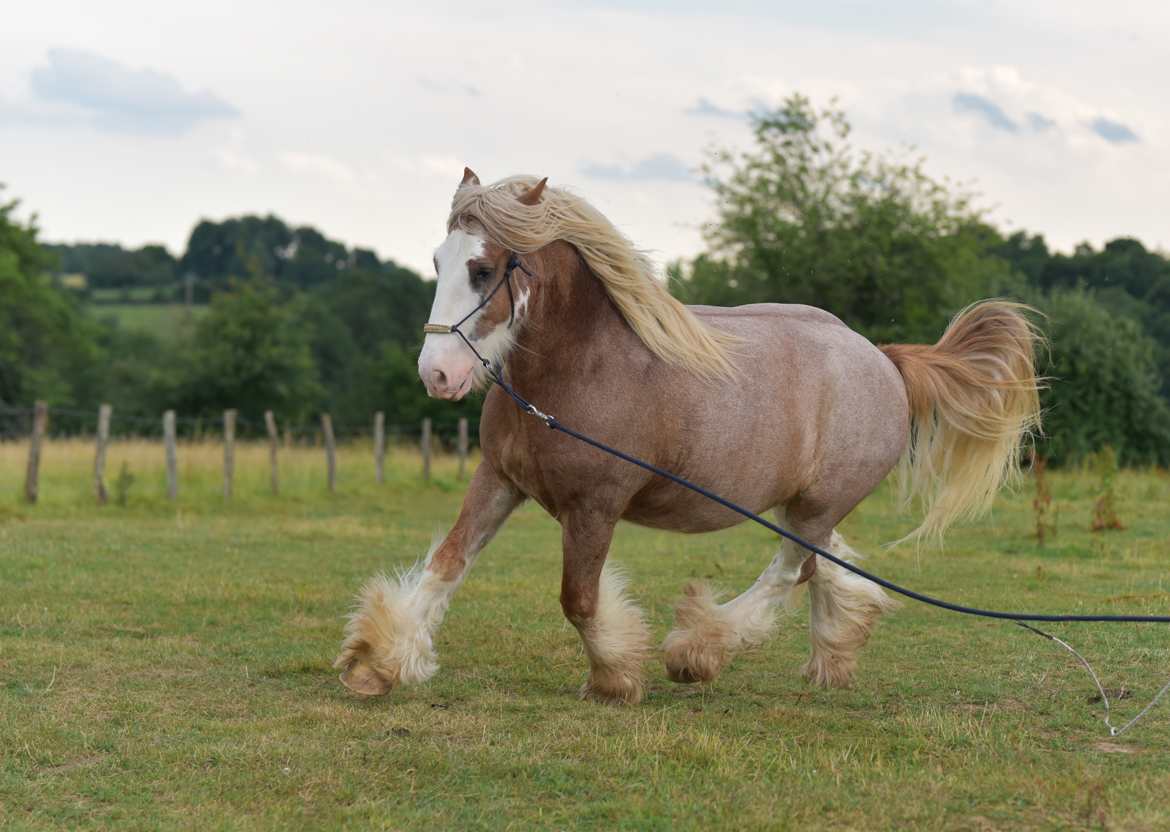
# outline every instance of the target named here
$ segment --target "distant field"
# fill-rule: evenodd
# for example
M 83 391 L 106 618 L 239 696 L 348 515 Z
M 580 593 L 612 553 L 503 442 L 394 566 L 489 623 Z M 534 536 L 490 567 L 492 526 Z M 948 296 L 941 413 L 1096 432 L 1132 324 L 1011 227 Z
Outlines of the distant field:
M 121 327 L 129 331 L 144 331 L 163 339 L 174 338 L 190 331 L 195 321 L 206 313 L 209 307 L 205 306 L 192 306 L 189 316 L 186 305 L 180 304 L 139 304 L 101 303 L 90 305 L 91 314 L 98 319 L 109 317 L 116 318 Z
M 154 298 L 156 289 L 152 287 L 132 287 L 127 289 L 103 288 L 98 288 L 91 290 L 91 299 L 97 303 L 144 302 L 149 302 Z
M 1170 703 L 1165 703 L 1129 736 L 1109 739 L 1084 671 L 1055 646 L 1008 624 L 965 619 L 908 603 L 879 627 L 852 690 L 811 690 L 796 673 L 808 649 L 805 609 L 784 620 L 774 641 L 734 662 L 710 687 L 674 686 L 654 660 L 647 702 L 627 709 L 577 701 L 586 666 L 576 634 L 558 606 L 561 531 L 536 505 L 523 507 L 487 549 L 454 602 L 437 642 L 442 669 L 430 683 L 367 702 L 345 693 L 330 666 L 353 593 L 375 571 L 411 564 L 455 517 L 463 493 L 450 458 L 439 459 L 433 483 L 422 483 L 414 449 L 395 450 L 384 487 L 376 485 L 367 444 L 341 448 L 338 495 L 328 495 L 321 449 L 298 448 L 282 455 L 285 494 L 268 495 L 264 447 L 246 444 L 238 450 L 236 499 L 226 505 L 219 491 L 221 451 L 214 443 L 180 446 L 181 494 L 176 505 L 165 500 L 161 447 L 147 442 L 117 442 L 110 451 L 111 479 L 125 462 L 135 478 L 125 507 L 92 505 L 90 443 L 68 440 L 47 445 L 40 506 L 18 502 L 25 446 L 0 445 L 0 828 L 387 829 L 1170 829 Z M 883 489 L 845 522 L 843 532 L 879 573 L 952 600 L 1015 609 L 1150 612 L 1170 610 L 1170 481 L 1164 473 L 1123 472 L 1116 479 L 1116 506 L 1125 531 L 1094 535 L 1087 530 L 1100 483 L 1091 474 L 1051 474 L 1058 532 L 1043 549 L 1032 538 L 1031 491 L 1001 500 L 991 518 L 953 531 L 945 551 L 880 548 L 910 526 Z M 612 548 L 659 638 L 668 629 L 672 599 L 696 576 L 732 592 L 746 588 L 770 558 L 775 543 L 757 528 L 744 526 L 717 535 L 688 537 L 623 526 Z M 1124 722 L 1170 677 L 1170 627 L 1065 625 L 1052 627 L 1096 662 L 1107 688 L 1128 690 L 1115 717 Z

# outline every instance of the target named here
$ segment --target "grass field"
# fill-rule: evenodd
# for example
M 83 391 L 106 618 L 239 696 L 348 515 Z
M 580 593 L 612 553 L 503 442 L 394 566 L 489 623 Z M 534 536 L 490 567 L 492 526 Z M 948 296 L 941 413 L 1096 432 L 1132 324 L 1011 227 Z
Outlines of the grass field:
M 193 306 L 189 317 L 185 304 L 113 303 L 100 303 L 89 306 L 91 315 L 100 320 L 109 317 L 115 318 L 123 329 L 130 331 L 139 331 L 148 333 L 167 341 L 192 331 L 194 322 L 207 312 L 208 306 Z
M 1170 702 L 1124 738 L 1107 738 L 1087 675 L 1053 645 L 1014 627 L 906 605 L 880 626 L 852 690 L 809 689 L 796 672 L 807 650 L 803 609 L 786 620 L 768 646 L 741 657 L 708 688 L 675 686 L 653 664 L 649 699 L 635 708 L 601 707 L 574 698 L 586 670 L 578 638 L 559 611 L 559 528 L 533 505 L 522 508 L 488 549 L 455 600 L 438 641 L 442 670 L 430 683 L 369 702 L 347 695 L 330 668 L 351 596 L 372 572 L 413 562 L 456 514 L 462 490 L 447 459 L 427 486 L 410 451 L 395 452 L 387 485 L 376 485 L 366 447 L 346 447 L 341 456 L 339 494 L 326 494 L 320 451 L 299 448 L 284 456 L 284 495 L 269 497 L 263 448 L 241 448 L 235 501 L 225 505 L 219 493 L 219 451 L 213 446 L 181 447 L 182 494 L 174 506 L 165 500 L 159 446 L 118 442 L 111 451 L 109 472 L 126 460 L 135 478 L 125 506 L 91 504 L 89 445 L 65 441 L 48 447 L 39 506 L 18 502 L 25 448 L 0 443 L 0 826 L 7 828 L 761 829 L 800 828 L 901 829 L 1170 829 Z M 879 548 L 909 526 L 882 491 L 845 523 L 844 533 L 882 575 L 957 601 L 1018 609 L 1146 612 L 1170 609 L 1169 479 L 1162 473 L 1122 473 L 1115 484 L 1123 532 L 1087 532 L 1097 481 L 1086 473 L 1051 475 L 1059 531 L 1044 549 L 1031 536 L 1030 490 L 1001 501 L 991 518 L 952 532 L 946 551 Z M 612 556 L 625 565 L 659 637 L 668 629 L 671 603 L 685 581 L 700 576 L 732 592 L 747 587 L 770 557 L 773 541 L 747 526 L 712 537 L 681 537 L 629 527 L 619 530 Z M 1107 688 L 1132 692 L 1116 706 L 1123 722 L 1170 676 L 1170 629 L 1154 626 L 1055 626 L 1099 666 Z

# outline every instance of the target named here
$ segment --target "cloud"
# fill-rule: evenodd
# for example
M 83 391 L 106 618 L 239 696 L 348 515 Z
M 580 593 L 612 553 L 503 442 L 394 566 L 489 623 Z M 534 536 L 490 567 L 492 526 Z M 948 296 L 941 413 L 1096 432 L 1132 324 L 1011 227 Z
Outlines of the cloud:
M 259 164 L 245 153 L 233 147 L 221 147 L 212 153 L 224 170 L 234 173 L 250 175 L 256 174 L 260 169 Z
M 296 151 L 287 151 L 279 154 L 277 158 L 281 165 L 292 172 L 312 175 L 341 183 L 352 183 L 356 178 L 352 169 L 344 163 L 327 155 Z
M 593 178 L 620 181 L 694 181 L 694 176 L 689 167 L 681 160 L 669 153 L 658 153 L 628 165 L 610 165 L 593 162 L 584 162 L 580 169 L 584 175 Z
M 1112 144 L 1136 143 L 1140 141 L 1138 135 L 1128 126 L 1104 117 L 1098 117 L 1089 123 L 1089 129 L 1103 139 Z
M 691 116 L 730 119 L 740 120 L 746 118 L 746 113 L 721 107 L 705 97 L 700 97 L 695 104 L 685 110 L 685 114 Z
M 961 92 L 955 94 L 952 99 L 953 107 L 957 112 L 974 114 L 996 129 L 1012 133 L 1019 133 L 1019 127 L 1016 122 L 1009 117 L 1000 106 L 990 99 L 981 95 L 971 93 Z
M 121 132 L 175 134 L 187 132 L 199 122 L 210 119 L 235 117 L 240 114 L 232 105 L 208 91 L 188 91 L 172 76 L 150 69 L 135 69 L 92 52 L 73 49 L 49 49 L 46 65 L 33 70 L 30 76 L 30 89 L 38 99 L 72 108 L 102 129 Z
M 954 111 L 973 115 L 997 130 L 1014 134 L 1046 134 L 1048 138 L 1058 137 L 1074 144 L 1101 139 L 1113 145 L 1140 143 L 1141 137 L 1128 125 L 1104 116 L 1094 115 L 1102 110 L 1100 100 L 1092 100 L 1065 89 L 1036 83 L 1024 78 L 1016 68 L 1003 66 L 980 68 L 965 68 L 953 83 L 964 91 L 950 94 Z
M 441 94 L 461 94 L 470 97 L 479 97 L 481 93 L 480 89 L 472 84 L 460 82 L 447 82 L 431 78 L 419 76 L 417 80 L 420 87 L 430 92 Z
M 1029 128 L 1035 132 L 1043 132 L 1052 128 L 1057 124 L 1054 120 L 1038 112 L 1032 111 L 1027 113 L 1026 117 Z

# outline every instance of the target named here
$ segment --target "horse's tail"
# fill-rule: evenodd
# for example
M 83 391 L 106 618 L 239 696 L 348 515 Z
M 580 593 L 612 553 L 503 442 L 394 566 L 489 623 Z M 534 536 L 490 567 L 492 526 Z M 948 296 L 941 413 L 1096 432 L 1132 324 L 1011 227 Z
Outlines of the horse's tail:
M 912 420 L 910 442 L 899 469 L 903 497 L 925 508 L 925 521 L 906 538 L 938 536 L 955 520 L 985 511 L 1002 485 L 1019 474 L 1021 444 L 1040 426 L 1039 381 L 1035 373 L 1034 351 L 1043 338 L 1027 315 L 1031 308 L 1002 300 L 987 300 L 967 306 L 953 320 L 935 345 L 892 344 L 880 348 L 899 370 L 905 382 Z

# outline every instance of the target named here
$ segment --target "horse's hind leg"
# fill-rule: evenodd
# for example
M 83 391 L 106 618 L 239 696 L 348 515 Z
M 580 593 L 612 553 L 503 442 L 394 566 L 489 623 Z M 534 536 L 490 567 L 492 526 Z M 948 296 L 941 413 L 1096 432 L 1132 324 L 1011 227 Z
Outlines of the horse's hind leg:
M 780 551 L 751 587 L 735 599 L 723 604 L 716 604 L 710 588 L 698 583 L 689 584 L 676 607 L 676 627 L 664 641 L 663 650 L 668 675 L 673 681 L 687 683 L 712 681 L 730 661 L 734 653 L 763 643 L 774 629 L 777 607 L 785 603 L 796 586 L 809 578 L 814 562 L 807 551 L 788 540 L 783 540 Z
M 817 565 L 810 581 L 810 636 L 812 651 L 802 671 L 811 683 L 827 687 L 846 687 L 851 682 L 857 663 L 857 653 L 868 639 L 881 614 L 897 605 L 878 585 L 823 558 L 817 558 Z M 827 549 L 842 559 L 852 561 L 858 556 L 834 530 Z

